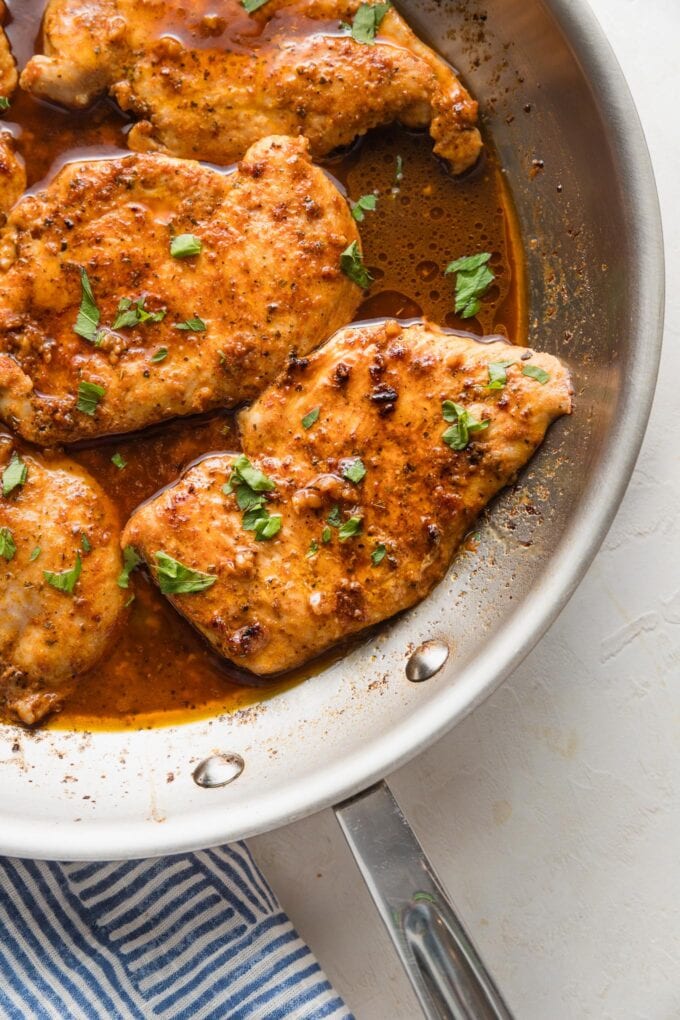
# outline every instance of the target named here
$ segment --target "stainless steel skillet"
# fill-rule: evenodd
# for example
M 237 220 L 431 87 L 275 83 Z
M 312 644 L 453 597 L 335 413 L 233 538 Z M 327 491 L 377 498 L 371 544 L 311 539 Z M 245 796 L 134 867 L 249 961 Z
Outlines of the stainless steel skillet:
M 479 552 L 461 555 L 432 597 L 314 680 L 242 714 L 179 727 L 129 733 L 72 734 L 54 731 L 30 735 L 9 727 L 0 728 L 0 853 L 37 858 L 76 859 L 140 857 L 207 846 L 264 831 L 359 793 L 432 743 L 488 695 L 524 656 L 565 603 L 595 553 L 616 510 L 637 456 L 652 399 L 661 338 L 663 277 L 661 232 L 654 183 L 642 132 L 623 78 L 604 37 L 582 0 L 489 0 L 484 4 L 411 0 L 402 6 L 412 25 L 464 74 L 481 103 L 510 180 L 528 252 L 533 344 L 563 357 L 571 366 L 576 387 L 576 410 L 571 419 L 559 422 L 518 486 L 504 495 L 480 524 Z M 380 787 L 377 792 L 340 810 L 343 824 L 358 852 L 366 852 L 361 839 L 382 824 Z M 431 678 L 413 683 L 407 673 L 422 675 L 419 658 L 408 667 L 421 643 L 446 660 Z M 393 845 L 383 839 L 382 860 L 369 862 L 386 877 Z M 423 872 L 408 891 L 432 895 Z M 414 924 L 427 912 L 428 899 L 419 899 Z M 422 994 L 436 1001 L 432 986 Z

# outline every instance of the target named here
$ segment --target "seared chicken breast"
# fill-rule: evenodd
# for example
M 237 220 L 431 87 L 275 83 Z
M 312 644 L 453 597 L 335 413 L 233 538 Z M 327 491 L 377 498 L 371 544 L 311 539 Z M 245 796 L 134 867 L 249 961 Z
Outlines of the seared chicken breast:
M 24 724 L 32 725 L 59 706 L 74 685 L 78 675 L 92 667 L 107 651 L 123 614 L 127 593 L 116 583 L 123 567 L 119 546 L 120 527 L 114 507 L 99 486 L 84 470 L 62 456 L 43 457 L 18 451 L 10 436 L 0 437 L 0 697 L 0 706 Z
M 43 446 L 138 429 L 165 419 L 252 399 L 277 375 L 292 352 L 303 355 L 352 317 L 362 295 L 361 287 L 341 270 L 341 255 L 349 245 L 358 245 L 358 234 L 347 203 L 323 171 L 311 164 L 305 139 L 265 138 L 252 147 L 234 173 L 226 174 L 194 162 L 146 154 L 67 164 L 43 192 L 27 196 L 16 205 L 0 238 L 0 417 L 24 437 Z
M 0 131 L 0 226 L 6 222 L 6 215 L 22 195 L 26 187 L 26 172 L 24 162 L 17 153 L 14 139 L 8 131 Z
M 139 150 L 156 149 L 179 156 L 198 158 L 224 164 L 239 158 L 254 141 L 268 134 L 302 134 L 309 138 L 314 157 L 348 144 L 372 127 L 398 120 L 412 128 L 429 127 L 437 152 L 457 174 L 475 163 L 482 143 L 476 125 L 477 107 L 449 66 L 415 36 L 394 8 L 380 2 L 372 5 L 355 0 L 269 0 L 250 13 L 236 0 L 50 0 L 44 19 L 44 54 L 31 58 L 21 77 L 21 86 L 36 95 L 72 107 L 85 107 L 107 90 L 121 106 L 140 119 L 129 134 L 130 147 Z
M 18 74 L 15 61 L 11 51 L 9 41 L 4 30 L 0 26 L 0 98 L 9 99 L 17 86 L 18 80 Z M 0 25 L 4 22 L 7 15 L 6 3 L 0 0 Z
M 141 552 L 161 588 L 220 654 L 258 675 L 274 674 L 299 665 L 348 635 L 387 618 L 421 600 L 444 575 L 454 553 L 480 510 L 526 465 L 554 419 L 571 411 L 569 374 L 557 359 L 498 341 L 483 343 L 424 324 L 405 325 L 389 321 L 345 328 L 308 359 L 299 360 L 240 417 L 244 453 L 209 456 L 132 515 L 121 540 Z

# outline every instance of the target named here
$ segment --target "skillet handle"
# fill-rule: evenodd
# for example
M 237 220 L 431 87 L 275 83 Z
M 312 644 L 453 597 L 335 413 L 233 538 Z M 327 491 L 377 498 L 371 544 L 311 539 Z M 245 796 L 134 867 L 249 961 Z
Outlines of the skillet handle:
M 387 785 L 382 782 L 334 807 L 337 819 L 428 1020 L 512 1020 L 512 1016 L 451 906 L 445 892 Z

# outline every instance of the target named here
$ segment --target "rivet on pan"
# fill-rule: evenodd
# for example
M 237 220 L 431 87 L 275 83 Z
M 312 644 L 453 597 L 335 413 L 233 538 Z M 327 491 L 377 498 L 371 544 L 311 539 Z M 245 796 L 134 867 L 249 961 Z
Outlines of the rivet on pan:
M 193 779 L 198 786 L 211 789 L 226 786 L 238 778 L 244 770 L 245 764 L 241 756 L 235 753 L 224 753 L 210 756 L 202 761 L 195 769 L 193 773 Z
M 444 665 L 449 655 L 449 648 L 446 643 L 440 640 L 430 640 L 420 645 L 410 657 L 406 666 L 406 675 L 408 680 L 414 682 L 422 682 L 434 676 Z

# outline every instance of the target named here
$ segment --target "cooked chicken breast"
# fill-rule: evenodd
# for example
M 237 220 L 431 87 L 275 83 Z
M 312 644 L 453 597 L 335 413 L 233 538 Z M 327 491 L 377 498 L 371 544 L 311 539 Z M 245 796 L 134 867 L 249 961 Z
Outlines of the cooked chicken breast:
M 26 172 L 24 163 L 17 153 L 13 136 L 7 131 L 0 131 L 0 226 L 6 222 L 6 215 L 22 195 L 26 187 Z M 2 243 L 0 239 L 0 268 L 2 264 Z
M 114 507 L 97 484 L 84 470 L 60 455 L 44 459 L 36 454 L 19 453 L 9 436 L 0 437 L 0 639 L 0 705 L 21 722 L 30 726 L 58 707 L 72 689 L 78 675 L 95 665 L 108 649 L 123 613 L 127 593 L 116 583 L 122 566 L 119 544 L 120 527 Z
M 436 151 L 457 174 L 475 163 L 482 143 L 476 126 L 477 106 L 448 66 L 414 35 L 395 9 L 386 4 L 369 5 L 356 0 L 270 0 L 250 14 L 238 0 L 50 0 L 44 20 L 45 54 L 31 58 L 20 79 L 23 87 L 34 94 L 73 107 L 84 107 L 107 89 L 124 109 L 141 118 L 129 135 L 129 145 L 137 150 L 158 149 L 172 154 L 227 164 L 240 157 L 255 140 L 268 134 L 303 134 L 310 139 L 314 157 L 348 144 L 372 127 L 398 120 L 410 127 L 430 128 Z
M 362 296 L 361 288 L 340 270 L 341 253 L 359 238 L 346 201 L 321 169 L 311 166 L 305 139 L 268 138 L 253 145 L 235 173 L 227 175 L 196 163 L 140 154 L 66 165 L 44 192 L 26 197 L 13 209 L 0 242 L 0 326 L 0 417 L 26 438 L 44 446 L 99 435 L 134 430 L 168 418 L 252 399 L 277 375 L 292 352 L 303 355 L 351 318 Z
M 18 74 L 15 61 L 11 51 L 9 41 L 4 31 L 0 26 L 0 98 L 9 99 L 17 86 Z M 4 23 L 7 15 L 6 3 L 0 0 L 0 24 Z
M 136 512 L 124 530 L 123 541 L 140 551 L 162 589 L 222 655 L 257 674 L 273 674 L 304 662 L 346 636 L 385 619 L 421 600 L 444 575 L 452 556 L 481 509 L 518 473 L 540 444 L 551 421 L 571 410 L 569 374 L 557 359 L 500 342 L 480 343 L 421 323 L 407 327 L 390 321 L 343 329 L 311 357 L 297 362 L 240 417 L 244 454 L 209 456 Z

